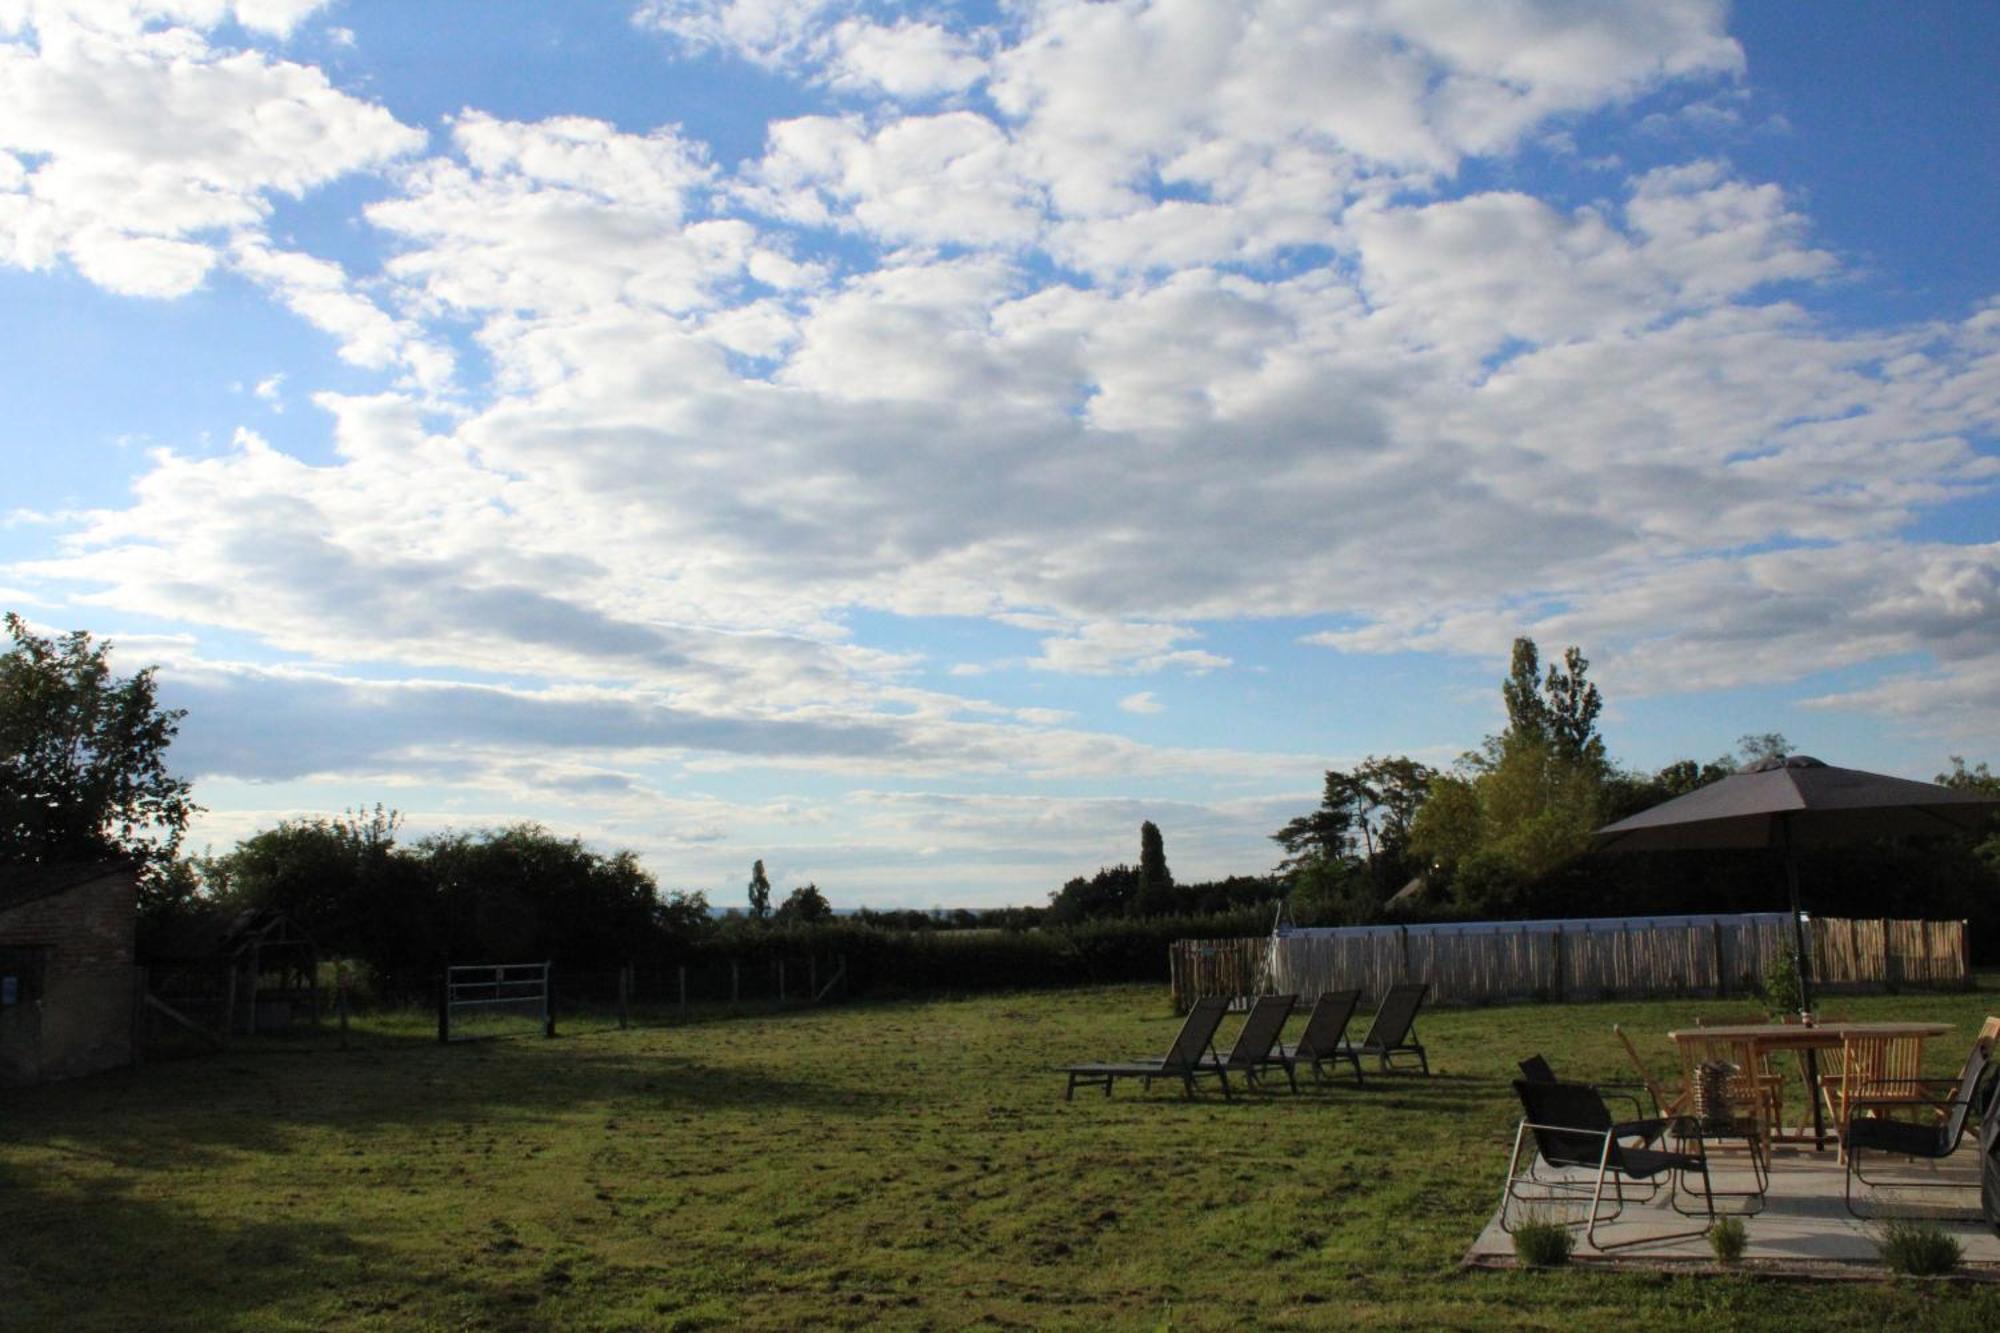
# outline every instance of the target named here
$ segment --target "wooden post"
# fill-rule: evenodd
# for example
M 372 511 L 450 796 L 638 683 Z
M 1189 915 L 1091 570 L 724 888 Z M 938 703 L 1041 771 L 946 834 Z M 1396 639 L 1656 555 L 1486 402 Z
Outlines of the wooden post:
M 631 983 L 631 969 L 632 965 L 628 963 L 620 968 L 618 975 L 618 1017 L 620 1030 L 626 1030 L 628 1026 L 628 1014 Z
M 349 1022 L 350 1002 L 349 993 L 350 985 L 344 966 L 337 974 L 336 1004 L 338 1013 L 339 1033 L 339 1048 L 344 1051 L 349 1048 Z
M 678 992 L 679 1006 L 681 1018 L 685 1022 L 688 1001 L 687 992 L 687 973 L 685 963 L 677 965 Z
M 555 1010 L 556 990 L 554 983 L 552 964 L 545 964 L 545 999 L 544 1038 L 553 1038 L 556 1034 L 556 1014 Z
M 1407 925 L 1399 925 L 1399 931 L 1401 954 L 1401 973 L 1398 980 L 1406 982 L 1410 979 L 1410 962 L 1409 933 Z
M 134 985 L 132 1004 L 130 1043 L 130 1063 L 134 1068 L 143 1064 L 143 1044 L 146 1015 L 146 999 L 149 989 L 149 976 L 147 967 L 138 966 L 133 969 Z
M 247 976 L 248 986 L 247 1018 L 244 1035 L 255 1036 L 258 1030 L 257 1007 L 261 976 L 261 945 L 253 945 L 251 949 L 249 971 Z
M 228 961 L 224 1008 L 218 1028 L 226 1040 L 235 1026 L 237 977 L 237 960 L 232 956 Z
M 779 1002 L 781 1006 L 786 1002 L 785 967 L 785 961 L 781 958 L 776 962 L 777 989 Z
M 1553 994 L 1556 1001 L 1560 1003 L 1566 1001 L 1565 960 L 1565 940 L 1562 928 L 1558 923 L 1554 934 L 1553 947 L 1554 977 Z
M 1728 973 L 1724 951 L 1722 928 L 1719 921 L 1711 921 L 1711 929 L 1715 961 L 1716 993 L 1718 998 L 1727 997 Z
M 438 1041 L 442 1044 L 448 1044 L 450 1040 L 450 969 L 447 963 L 441 972 L 437 995 L 437 1023 Z
M 818 994 L 816 959 L 816 955 L 809 955 L 808 964 L 808 994 L 816 998 Z
M 731 958 L 731 1002 L 732 1008 L 739 1003 L 740 995 L 740 967 L 737 959 Z

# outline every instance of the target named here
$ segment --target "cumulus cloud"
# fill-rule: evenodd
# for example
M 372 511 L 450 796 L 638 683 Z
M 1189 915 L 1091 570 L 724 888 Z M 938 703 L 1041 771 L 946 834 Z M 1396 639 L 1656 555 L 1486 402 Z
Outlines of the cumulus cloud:
M 96 25 L 0 0 L 0 260 L 31 269 L 64 263 L 116 292 L 172 297 L 225 263 L 382 380 L 373 394 L 318 394 L 334 453 L 311 464 L 245 431 L 228 450 L 156 454 L 126 502 L 76 517 L 61 550 L 7 569 L 9 581 L 249 636 L 325 671 L 325 679 L 229 684 L 244 699 L 296 694 L 316 740 L 274 759 L 206 741 L 218 771 L 285 779 L 452 760 L 494 779 L 508 715 L 560 757 L 564 799 L 645 800 L 644 762 L 876 767 L 901 773 L 1251 771 L 1239 755 L 1174 753 L 1072 732 L 1066 713 L 913 687 L 914 657 L 855 638 L 852 612 L 981 617 L 1029 631 L 1033 655 L 941 667 L 964 692 L 1020 665 L 1049 677 L 1227 672 L 1232 625 L 1268 616 L 1340 625 L 1310 637 L 1339 652 L 1501 653 L 1516 632 L 1589 645 L 1608 686 L 1637 693 L 1712 689 L 1924 657 L 1922 671 L 1824 702 L 1894 713 L 1921 683 L 1977 708 L 1992 680 L 1993 548 L 1909 539 L 1915 519 L 1994 487 L 2000 304 L 1915 326 L 1864 328 L 1818 311 L 1817 285 L 1854 277 L 1814 236 L 1808 204 L 1729 165 L 1726 117 L 1681 116 L 1685 156 L 1632 173 L 1598 164 L 1587 191 L 1475 186 L 1468 161 L 1512 166 L 1595 116 L 1711 103 L 1745 77 L 1721 4 L 1372 3 L 1353 6 L 1032 3 L 985 27 L 836 0 L 650 0 L 635 21 L 670 49 L 750 61 L 800 89 L 799 107 L 742 163 L 718 162 L 695 127 L 467 108 L 430 136 L 270 49 L 214 46 L 225 16 L 271 37 L 295 31 L 312 5 L 161 1 Z M 385 257 L 365 271 L 267 233 L 271 203 L 364 172 L 377 188 L 352 222 Z M 391 691 L 340 674 L 364 661 L 427 677 Z M 402 749 L 362 718 L 409 720 Z M 450 676 L 541 682 L 515 694 Z
M 212 47 L 201 30 L 231 16 L 253 29 L 283 34 L 314 6 L 280 0 L 247 0 L 234 7 L 218 3 L 141 3 L 92 7 L 34 3 L 0 11 L 0 262 L 40 270 L 66 259 L 93 282 L 125 295 L 180 296 L 199 285 L 219 258 L 222 237 L 262 226 L 274 194 L 298 196 L 348 173 L 376 168 L 421 146 L 424 138 L 379 107 L 338 91 L 320 70 L 255 51 Z

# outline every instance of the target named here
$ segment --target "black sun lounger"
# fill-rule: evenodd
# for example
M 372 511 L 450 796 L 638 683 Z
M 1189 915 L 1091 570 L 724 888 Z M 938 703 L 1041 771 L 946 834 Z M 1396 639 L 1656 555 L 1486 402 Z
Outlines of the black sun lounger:
M 1109 1096 L 1116 1078 L 1140 1078 L 1149 1082 L 1156 1078 L 1180 1078 L 1187 1096 L 1193 1097 L 1197 1078 L 1214 1077 L 1220 1080 L 1225 1097 L 1230 1097 L 1227 1070 L 1213 1051 L 1213 1038 L 1230 1001 L 1222 996 L 1195 1000 L 1182 1027 L 1165 1057 L 1118 1062 L 1082 1064 L 1060 1067 L 1069 1077 L 1064 1099 L 1072 1099 L 1076 1086 L 1098 1086 Z

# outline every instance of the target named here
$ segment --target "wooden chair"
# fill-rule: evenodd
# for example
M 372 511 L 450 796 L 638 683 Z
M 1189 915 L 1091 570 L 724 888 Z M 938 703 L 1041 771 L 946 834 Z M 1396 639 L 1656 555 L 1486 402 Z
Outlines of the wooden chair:
M 1754 1117 L 1762 1125 L 1765 1141 L 1783 1122 L 1783 1080 L 1749 1042 L 1740 1038 L 1698 1038 L 1679 1041 L 1684 1095 L 1691 1099 L 1696 1083 L 1696 1071 L 1703 1065 L 1717 1061 L 1736 1068 L 1724 1093 L 1731 1115 Z
M 1864 1107 L 1871 1114 L 1896 1104 L 1915 1105 L 1923 1103 L 1922 1054 L 1923 1038 L 1914 1036 L 1887 1036 L 1860 1034 L 1847 1036 L 1840 1049 L 1838 1072 L 1821 1071 L 1821 1091 L 1833 1124 L 1843 1129 L 1843 1161 L 1845 1153 L 1845 1131 L 1853 1115 Z
M 1688 1084 L 1676 1087 L 1658 1082 L 1620 1025 L 1614 1024 L 1612 1030 L 1622 1045 L 1642 1084 L 1653 1100 L 1657 1115 L 1672 1116 L 1687 1113 L 1691 1096 Z

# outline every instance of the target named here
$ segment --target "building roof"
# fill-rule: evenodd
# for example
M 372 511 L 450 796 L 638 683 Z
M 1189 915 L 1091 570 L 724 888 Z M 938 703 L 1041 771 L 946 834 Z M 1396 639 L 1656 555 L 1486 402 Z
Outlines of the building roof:
M 0 912 L 114 876 L 131 876 L 136 866 L 129 859 L 89 862 L 41 862 L 0 864 Z

